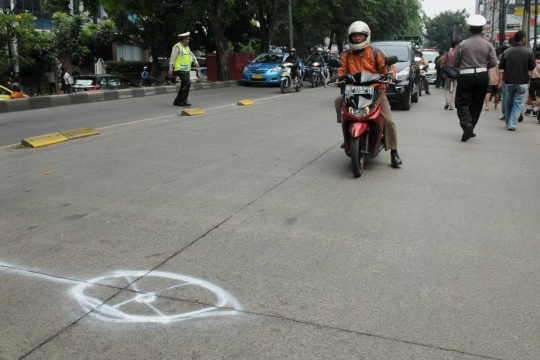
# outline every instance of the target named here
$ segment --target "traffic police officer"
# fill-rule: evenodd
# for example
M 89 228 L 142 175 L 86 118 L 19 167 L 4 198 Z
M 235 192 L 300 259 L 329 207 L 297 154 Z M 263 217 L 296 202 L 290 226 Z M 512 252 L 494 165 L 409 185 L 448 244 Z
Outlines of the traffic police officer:
M 460 73 L 457 80 L 457 86 L 455 102 L 457 112 L 463 132 L 461 141 L 466 141 L 470 138 L 476 136 L 473 131 L 477 123 L 482 110 L 484 100 L 489 82 L 488 69 L 495 67 L 498 63 L 495 51 L 492 45 L 481 37 L 486 20 L 482 15 L 472 15 L 467 21 L 471 37 L 461 42 L 460 46 L 456 49 L 453 61 L 454 68 L 458 68 Z
M 183 107 L 192 106 L 187 101 L 191 84 L 190 77 L 191 64 L 195 61 L 195 65 L 198 69 L 200 66 L 195 57 L 188 46 L 190 38 L 190 32 L 179 34 L 179 41 L 173 48 L 170 58 L 168 76 L 171 78 L 173 71 L 175 75 L 179 76 L 181 83 L 180 89 L 175 99 L 173 104 L 177 106 L 185 106 Z

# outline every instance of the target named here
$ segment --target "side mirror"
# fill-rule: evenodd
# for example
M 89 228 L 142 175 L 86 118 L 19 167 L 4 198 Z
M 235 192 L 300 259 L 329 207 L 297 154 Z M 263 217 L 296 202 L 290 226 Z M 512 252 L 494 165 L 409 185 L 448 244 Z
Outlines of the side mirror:
M 420 63 L 421 59 L 420 57 L 416 57 L 415 56 L 414 61 L 418 63 L 419 61 Z
M 328 66 L 335 68 L 337 68 L 341 67 L 341 62 L 339 60 L 335 59 L 331 59 L 328 63 Z
M 393 55 L 388 57 L 387 58 L 385 62 L 386 65 L 392 65 L 396 63 L 397 63 L 398 59 L 397 56 Z

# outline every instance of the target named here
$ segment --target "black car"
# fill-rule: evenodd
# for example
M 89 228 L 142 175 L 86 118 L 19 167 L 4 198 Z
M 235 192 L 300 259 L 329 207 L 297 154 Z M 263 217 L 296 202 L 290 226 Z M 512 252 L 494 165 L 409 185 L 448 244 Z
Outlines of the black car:
M 72 87 L 73 91 L 77 92 L 93 90 L 112 90 L 133 88 L 138 87 L 135 83 L 128 79 L 122 76 L 118 75 L 110 74 L 104 75 L 80 75 L 76 78 Z
M 393 104 L 400 104 L 403 110 L 409 110 L 412 103 L 418 102 L 419 96 L 419 91 L 420 77 L 418 63 L 415 62 L 416 50 L 410 42 L 398 41 L 387 41 L 383 42 L 375 42 L 370 44 L 378 48 L 383 51 L 389 56 L 394 55 L 398 57 L 398 61 L 395 66 L 397 77 L 397 81 L 395 86 L 388 86 L 386 92 L 388 100 Z

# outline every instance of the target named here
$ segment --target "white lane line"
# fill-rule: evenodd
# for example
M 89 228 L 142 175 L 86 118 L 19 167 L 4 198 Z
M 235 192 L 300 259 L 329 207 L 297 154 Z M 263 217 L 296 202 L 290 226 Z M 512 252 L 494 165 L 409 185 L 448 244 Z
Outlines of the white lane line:
M 143 119 L 130 122 L 112 125 L 107 126 L 98 128 L 95 129 L 97 130 L 109 129 L 116 127 L 136 124 L 141 122 L 145 122 L 173 117 L 177 116 L 179 114 L 173 114 L 157 117 Z M 287 96 L 287 94 L 281 94 L 279 95 L 257 99 L 252 100 L 255 101 L 262 101 L 276 98 L 280 97 Z M 233 104 L 224 105 L 211 108 L 203 109 L 204 110 L 212 110 L 217 109 L 234 106 L 238 105 L 235 103 Z M 17 143 L 1 147 L 0 149 L 4 149 L 20 145 L 20 143 Z M 307 90 L 304 90 L 303 93 L 313 91 L 318 89 L 311 89 Z

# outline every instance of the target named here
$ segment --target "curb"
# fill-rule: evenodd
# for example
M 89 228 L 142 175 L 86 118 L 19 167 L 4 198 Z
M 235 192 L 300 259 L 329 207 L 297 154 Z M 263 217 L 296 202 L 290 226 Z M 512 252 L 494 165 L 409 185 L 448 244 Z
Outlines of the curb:
M 0 113 L 4 113 L 31 110 L 61 106 L 83 104 L 104 101 L 117 100 L 158 95 L 177 93 L 181 86 L 159 86 L 148 88 L 139 88 L 104 91 L 90 91 L 82 93 L 64 94 L 51 96 L 29 97 L 29 98 L 0 101 Z M 195 91 L 211 89 L 218 89 L 230 87 L 235 87 L 242 84 L 241 80 L 228 81 L 202 84 L 192 84 L 190 91 Z

